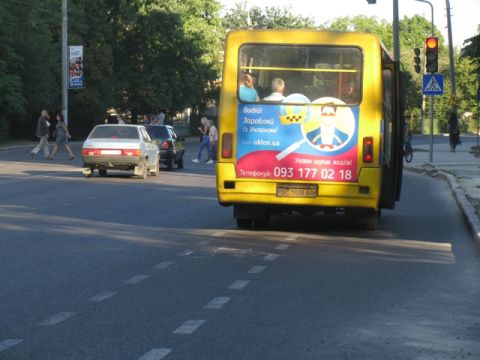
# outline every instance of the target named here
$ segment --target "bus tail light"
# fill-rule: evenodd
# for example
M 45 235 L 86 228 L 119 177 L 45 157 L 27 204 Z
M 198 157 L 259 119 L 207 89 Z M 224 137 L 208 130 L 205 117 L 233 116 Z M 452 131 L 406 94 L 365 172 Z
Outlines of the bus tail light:
M 371 137 L 367 137 L 363 138 L 363 162 L 368 163 L 374 162 L 373 161 L 373 138 Z
M 231 158 L 232 156 L 233 133 L 223 133 L 222 136 L 222 152 L 221 154 L 223 158 Z

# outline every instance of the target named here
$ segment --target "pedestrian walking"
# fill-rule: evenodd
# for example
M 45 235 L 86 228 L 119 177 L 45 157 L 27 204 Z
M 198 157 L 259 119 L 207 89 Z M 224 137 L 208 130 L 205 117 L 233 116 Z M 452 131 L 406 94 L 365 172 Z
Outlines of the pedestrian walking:
M 44 157 L 48 158 L 50 154 L 48 140 L 50 129 L 49 130 L 50 125 L 49 121 L 49 115 L 47 110 L 43 109 L 40 116 L 37 121 L 37 126 L 35 135 L 40 139 L 38 144 L 35 148 L 30 151 L 30 154 L 32 158 L 41 150 L 43 149 Z
M 203 150 L 206 149 L 207 151 L 208 158 L 206 162 L 208 164 L 212 164 L 213 162 L 211 158 L 210 140 L 209 133 L 210 125 L 209 120 L 205 117 L 201 117 L 201 124 L 203 125 L 198 127 L 198 128 L 201 134 L 200 143 L 196 159 L 191 160 L 195 163 L 199 163 L 202 155 Z
M 210 148 L 211 158 L 212 162 L 217 160 L 217 151 L 218 135 L 218 131 L 213 121 L 209 120 L 210 127 L 209 130 L 209 134 Z
M 54 159 L 60 145 L 63 145 L 69 156 L 68 160 L 73 160 L 74 156 L 70 147 L 68 143 L 68 139 L 71 138 L 68 128 L 64 121 L 62 114 L 57 114 L 56 118 L 57 122 L 55 130 L 56 140 L 51 154 L 48 159 Z
M 449 128 L 449 139 L 450 147 L 452 152 L 456 152 L 455 151 L 456 146 L 461 145 L 459 124 L 457 114 L 453 111 L 452 111 L 449 118 L 448 122 Z

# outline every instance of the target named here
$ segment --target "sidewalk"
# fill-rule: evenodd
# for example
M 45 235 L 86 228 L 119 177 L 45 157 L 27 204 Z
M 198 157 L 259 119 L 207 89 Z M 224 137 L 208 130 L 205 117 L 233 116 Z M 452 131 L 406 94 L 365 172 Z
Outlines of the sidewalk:
M 433 144 L 432 163 L 429 162 L 430 152 L 429 153 L 430 145 L 414 146 L 413 160 L 410 164 L 404 163 L 404 170 L 408 171 L 412 171 L 434 177 L 440 177 L 448 183 L 456 202 L 473 237 L 477 244 L 480 245 L 480 158 L 478 152 L 476 155 L 471 148 L 477 143 L 464 141 L 462 145 L 457 147 L 455 152 L 451 152 L 448 142 Z

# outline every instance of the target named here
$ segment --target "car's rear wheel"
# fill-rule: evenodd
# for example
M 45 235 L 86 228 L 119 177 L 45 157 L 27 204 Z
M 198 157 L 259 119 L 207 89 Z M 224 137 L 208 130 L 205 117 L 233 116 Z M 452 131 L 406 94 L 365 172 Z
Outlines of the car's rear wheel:
M 105 169 L 99 169 L 98 171 L 100 176 L 106 176 L 107 172 L 107 170 Z
M 177 166 L 179 169 L 183 169 L 184 165 L 184 161 L 183 156 L 178 160 L 177 165 Z
M 141 167 L 141 173 L 139 177 L 142 179 L 146 179 L 148 171 L 147 164 L 146 160 L 142 160 L 139 166 Z
M 166 164 L 167 168 L 169 171 L 173 170 L 174 163 L 174 159 L 172 158 L 168 159 L 167 158 Z
M 151 171 L 151 174 L 155 176 L 158 176 L 159 174 L 160 168 L 160 164 L 159 162 L 160 160 L 158 156 L 156 160 L 156 165 L 154 167 Z

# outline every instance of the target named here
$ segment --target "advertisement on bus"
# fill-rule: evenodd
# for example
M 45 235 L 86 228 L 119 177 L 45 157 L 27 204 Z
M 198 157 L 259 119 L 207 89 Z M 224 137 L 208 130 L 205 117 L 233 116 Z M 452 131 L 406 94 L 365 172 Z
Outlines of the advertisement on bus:
M 280 103 L 270 104 L 239 104 L 237 124 L 238 135 L 236 172 L 238 177 L 251 178 L 345 182 L 357 181 L 357 158 L 358 106 L 346 106 L 342 100 L 332 97 L 324 97 L 311 101 L 302 94 L 291 94 Z

